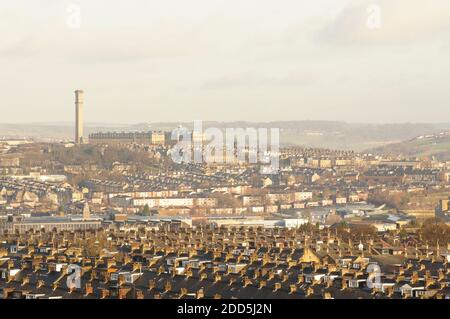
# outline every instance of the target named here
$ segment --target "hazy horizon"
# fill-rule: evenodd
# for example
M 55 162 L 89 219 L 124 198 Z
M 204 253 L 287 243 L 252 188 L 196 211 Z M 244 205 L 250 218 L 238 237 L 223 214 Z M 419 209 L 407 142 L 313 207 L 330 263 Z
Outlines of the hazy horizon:
M 74 115 L 74 89 L 83 89 L 85 93 L 85 123 L 129 124 L 168 122 L 190 122 L 194 120 L 232 122 L 236 121 L 263 122 L 301 120 L 375 124 L 406 123 L 450 123 L 450 60 L 450 3 L 439 0 L 331 0 L 302 1 L 238 0 L 169 0 L 162 3 L 154 0 L 106 1 L 44 1 L 19 0 L 0 4 L 0 27 L 2 38 L 0 45 L 0 59 L 2 95 L 0 122 L 6 124 L 72 122 Z
M 231 120 L 227 121 L 211 120 L 205 120 L 204 123 L 222 123 L 222 124 L 243 122 L 248 123 L 253 123 L 257 124 L 270 123 L 308 122 L 340 123 L 352 125 L 435 125 L 440 126 L 438 125 L 450 126 L 450 121 L 446 122 L 445 121 L 429 122 L 355 122 L 340 120 L 302 119 L 297 120 L 289 119 L 284 120 L 261 121 L 243 120 Z M 151 122 L 145 121 L 123 122 L 115 122 L 111 121 L 105 122 L 84 122 L 84 126 L 98 126 L 102 125 L 127 126 L 150 124 L 167 124 L 188 123 L 192 124 L 194 120 L 200 120 L 200 119 L 177 121 L 175 119 L 170 121 L 157 121 Z M 0 125 L 43 125 L 56 126 L 60 125 L 67 126 L 74 126 L 74 123 L 70 119 L 66 121 L 41 121 L 37 122 L 33 121 L 13 122 L 0 122 Z

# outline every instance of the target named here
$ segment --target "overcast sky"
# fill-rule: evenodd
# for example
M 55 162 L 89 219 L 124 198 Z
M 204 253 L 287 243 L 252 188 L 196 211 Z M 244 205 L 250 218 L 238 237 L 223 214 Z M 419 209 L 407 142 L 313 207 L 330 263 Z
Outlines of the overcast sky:
M 162 1 L 150 0 L 15 0 L 0 2 L 0 49 L 1 123 L 72 121 L 74 113 L 73 92 L 77 88 L 85 90 L 85 118 L 89 122 L 135 123 L 140 122 L 208 120 L 230 121 L 237 120 L 261 121 L 284 120 L 342 120 L 352 122 L 450 122 L 450 0 L 166 0 Z M 79 5 L 81 19 L 77 19 L 77 7 L 72 4 Z

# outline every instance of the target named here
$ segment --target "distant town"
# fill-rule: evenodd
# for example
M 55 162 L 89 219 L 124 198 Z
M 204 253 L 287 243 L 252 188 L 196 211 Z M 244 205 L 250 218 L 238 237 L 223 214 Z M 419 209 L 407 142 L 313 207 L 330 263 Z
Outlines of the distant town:
M 98 132 L 84 136 L 84 92 L 78 89 L 75 93 L 75 135 L 73 141 L 42 142 L 24 138 L 0 140 L 0 297 L 8 299 L 158 299 L 188 298 L 201 299 L 240 298 L 283 299 L 402 298 L 450 299 L 450 162 L 431 156 L 413 157 L 305 147 L 280 147 L 279 152 L 279 169 L 270 175 L 261 173 L 260 164 L 234 159 L 204 163 L 175 163 L 169 153 L 176 141 L 170 131 Z M 450 132 L 418 137 L 417 141 L 448 137 Z M 205 142 L 206 137 L 193 134 L 192 138 Z M 244 150 L 250 156 L 250 147 Z

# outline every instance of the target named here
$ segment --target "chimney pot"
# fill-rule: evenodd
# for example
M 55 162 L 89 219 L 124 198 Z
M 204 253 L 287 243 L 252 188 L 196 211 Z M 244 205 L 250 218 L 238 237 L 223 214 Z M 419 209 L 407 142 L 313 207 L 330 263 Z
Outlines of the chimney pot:
M 297 286 L 295 284 L 291 284 L 290 287 L 290 293 L 293 294 L 297 292 Z

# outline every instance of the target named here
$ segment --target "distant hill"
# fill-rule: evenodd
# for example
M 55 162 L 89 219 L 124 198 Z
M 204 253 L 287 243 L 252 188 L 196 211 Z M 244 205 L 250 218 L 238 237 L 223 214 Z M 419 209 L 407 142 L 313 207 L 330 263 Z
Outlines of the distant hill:
M 280 141 L 283 146 L 289 145 L 324 148 L 361 151 L 391 144 L 395 144 L 422 135 L 431 135 L 443 131 L 450 130 L 450 123 L 435 124 L 419 123 L 381 124 L 350 123 L 334 121 L 288 121 L 266 122 L 220 122 L 208 121 L 203 123 L 203 128 L 212 127 L 223 128 L 240 128 L 251 127 L 280 128 Z M 0 124 L 0 138 L 15 137 L 25 137 L 48 141 L 54 140 L 73 139 L 73 123 L 31 123 L 29 124 Z M 117 131 L 173 130 L 178 124 L 192 129 L 192 122 L 169 122 L 164 123 L 115 124 L 103 123 L 86 123 L 85 128 L 85 135 L 94 132 Z
M 448 129 L 450 130 L 450 123 L 437 124 L 417 123 L 383 124 L 350 123 L 335 121 L 287 121 L 265 122 L 247 122 L 243 121 L 235 122 L 223 122 L 207 121 L 203 123 L 203 128 L 212 127 L 216 127 L 221 129 L 230 128 L 262 127 L 267 128 L 280 128 L 280 143 L 284 146 L 290 145 L 312 147 L 337 149 L 361 151 L 372 148 L 411 139 L 419 135 L 432 134 Z M 151 129 L 160 130 L 171 130 L 179 124 L 192 129 L 192 122 L 178 123 L 142 123 L 133 125 L 128 128 L 131 130 L 147 130 Z
M 0 123 L 0 139 L 5 138 L 32 138 L 41 141 L 51 141 L 70 140 L 74 138 L 74 125 L 70 123 L 39 123 L 17 124 L 4 124 Z M 125 131 L 129 130 L 129 125 L 111 124 L 91 124 L 89 123 L 84 126 L 85 135 L 95 132 L 102 131 Z
M 449 131 L 436 134 L 422 135 L 410 140 L 398 143 L 391 144 L 372 149 L 370 152 L 384 154 L 401 155 L 410 157 L 429 158 L 434 157 L 439 160 L 447 161 L 450 160 L 450 131 Z

